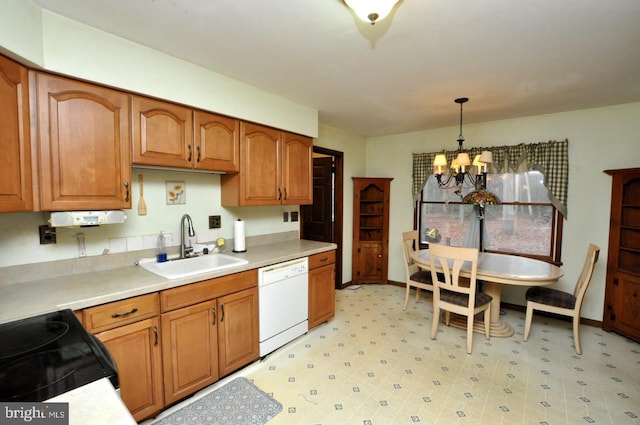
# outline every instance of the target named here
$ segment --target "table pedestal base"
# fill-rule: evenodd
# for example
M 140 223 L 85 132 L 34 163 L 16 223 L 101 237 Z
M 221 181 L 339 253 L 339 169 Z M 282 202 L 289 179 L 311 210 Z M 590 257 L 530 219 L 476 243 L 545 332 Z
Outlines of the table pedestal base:
M 495 337 L 511 337 L 514 333 L 514 329 L 507 323 L 501 320 L 494 322 L 490 322 L 490 336 Z M 466 329 L 467 325 L 467 320 L 466 316 L 458 315 L 452 313 L 450 317 L 450 325 L 459 328 Z M 484 334 L 484 320 L 474 320 L 474 332 Z M 445 322 L 444 315 L 441 319 L 441 323 Z

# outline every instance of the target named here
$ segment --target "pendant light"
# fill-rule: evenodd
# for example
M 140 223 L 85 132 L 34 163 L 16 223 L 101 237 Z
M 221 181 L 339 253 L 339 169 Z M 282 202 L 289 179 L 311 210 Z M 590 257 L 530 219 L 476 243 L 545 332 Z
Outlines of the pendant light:
M 348 7 L 350 7 L 360 19 L 373 25 L 377 22 L 382 20 L 388 15 L 399 0 L 344 0 Z

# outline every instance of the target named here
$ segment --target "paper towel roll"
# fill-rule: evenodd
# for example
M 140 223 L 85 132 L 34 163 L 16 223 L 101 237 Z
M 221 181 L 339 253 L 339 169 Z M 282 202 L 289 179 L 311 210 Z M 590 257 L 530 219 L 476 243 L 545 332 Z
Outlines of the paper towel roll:
M 234 222 L 234 247 L 233 252 L 239 253 L 240 252 L 246 252 L 245 237 L 245 222 L 240 219 Z

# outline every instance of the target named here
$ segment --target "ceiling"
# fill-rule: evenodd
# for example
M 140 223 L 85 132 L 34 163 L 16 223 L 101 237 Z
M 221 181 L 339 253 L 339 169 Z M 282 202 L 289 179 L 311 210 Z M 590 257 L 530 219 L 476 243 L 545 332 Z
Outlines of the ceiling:
M 471 100 L 464 105 L 464 123 L 482 122 L 640 101 L 640 0 L 401 0 L 389 17 L 373 26 L 358 20 L 340 0 L 32 0 L 45 9 L 206 68 L 319 110 L 319 123 L 367 137 L 403 133 L 459 125 L 459 106 L 453 99 L 467 96 Z

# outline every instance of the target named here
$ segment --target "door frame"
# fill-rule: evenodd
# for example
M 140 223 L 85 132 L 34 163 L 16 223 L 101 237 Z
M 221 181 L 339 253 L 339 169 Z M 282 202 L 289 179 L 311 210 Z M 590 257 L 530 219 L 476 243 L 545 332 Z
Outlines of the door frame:
M 343 220 L 344 214 L 343 210 L 344 200 L 344 153 L 330 149 L 313 145 L 313 152 L 332 157 L 335 170 L 334 173 L 334 184 L 332 200 L 334 213 L 333 230 L 333 241 L 337 246 L 336 250 L 335 277 L 335 289 L 342 289 L 348 285 L 342 284 L 343 258 Z M 302 228 L 303 224 L 301 219 L 300 226 L 300 234 L 302 234 Z M 303 213 L 299 215 L 303 218 Z

